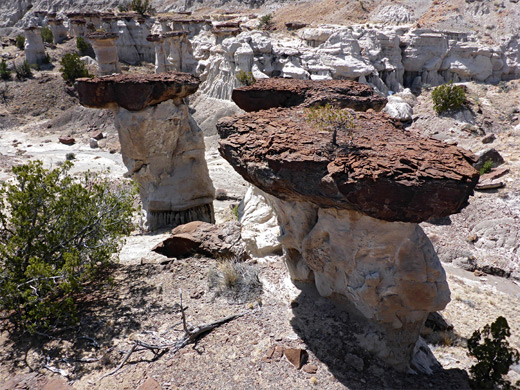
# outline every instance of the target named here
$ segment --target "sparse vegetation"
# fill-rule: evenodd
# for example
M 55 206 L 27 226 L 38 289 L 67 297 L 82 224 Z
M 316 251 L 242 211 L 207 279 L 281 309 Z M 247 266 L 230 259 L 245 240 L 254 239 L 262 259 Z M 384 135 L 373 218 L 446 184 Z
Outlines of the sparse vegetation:
M 76 46 L 78 50 L 81 55 L 85 55 L 89 52 L 90 48 L 90 46 L 86 40 L 82 37 L 81 36 L 76 38 Z
M 0 186 L 0 297 L 0 308 L 10 315 L 10 319 L 20 328 L 32 331 L 59 327 L 64 324 L 76 322 L 75 295 L 82 290 L 83 283 L 93 277 L 100 269 L 109 264 L 114 253 L 118 251 L 120 237 L 132 230 L 131 218 L 133 211 L 133 191 L 120 187 L 114 187 L 98 175 L 88 172 L 78 179 L 70 174 L 72 163 L 68 162 L 53 170 L 45 170 L 41 162 L 37 161 L 13 168 L 14 182 Z
M 0 63 L 0 79 L 5 80 L 10 80 L 11 76 L 11 70 L 9 69 L 5 60 L 2 60 Z
M 148 0 L 132 0 L 130 4 L 130 9 L 138 13 L 143 16 L 152 12 L 152 7 Z
M 272 28 L 273 26 L 272 14 L 270 13 L 260 17 L 258 26 L 256 27 L 259 29 L 268 30 Z
M 52 32 L 48 26 L 44 26 L 40 31 L 43 42 L 51 44 L 53 43 L 53 36 Z
M 217 267 L 211 270 L 208 276 L 210 289 L 215 291 L 215 296 L 223 296 L 236 303 L 244 303 L 256 300 L 260 295 L 262 291 L 262 285 L 258 279 L 258 269 L 252 265 L 239 262 L 234 259 L 220 259 Z
M 32 73 L 31 66 L 27 60 L 24 60 L 24 61 L 17 64 L 15 62 L 14 70 L 15 68 L 16 78 L 19 80 L 24 80 L 28 78 L 32 77 Z
M 239 220 L 239 205 L 237 205 L 233 207 L 232 210 L 233 215 L 236 220 Z
M 497 389 L 495 388 L 507 389 L 511 388 L 511 383 L 502 377 L 508 373 L 511 365 L 520 362 L 520 357 L 519 352 L 510 346 L 506 338 L 510 336 L 510 329 L 507 321 L 504 317 L 500 316 L 490 325 L 485 325 L 482 330 L 476 330 L 468 340 L 468 347 L 469 353 L 477 359 L 478 363 L 474 365 L 470 368 L 471 378 L 471 386 L 475 389 Z
M 332 132 L 332 144 L 337 147 L 337 135 L 338 131 L 344 131 L 349 138 L 351 139 L 354 126 L 353 117 L 351 113 L 346 109 L 342 109 L 332 106 L 328 102 L 325 106 L 313 107 L 306 109 L 306 121 L 317 127 L 318 129 Z
M 8 84 L 4 82 L 4 83 L 0 88 L 0 100 L 3 104 L 7 104 L 10 98 L 9 89 L 9 88 Z
M 25 37 L 21 35 L 17 35 L 15 39 L 15 43 L 18 49 L 22 50 L 24 49 L 25 41 Z
M 438 115 L 439 114 L 449 110 L 456 110 L 462 107 L 466 100 L 466 93 L 464 87 L 455 85 L 451 81 L 450 83 L 444 84 L 433 89 L 431 96 L 434 104 L 434 109 Z
M 253 75 L 252 72 L 246 72 L 242 70 L 240 70 L 240 71 L 236 73 L 236 79 L 242 84 L 246 86 L 252 85 L 257 82 Z
M 78 78 L 85 77 L 92 77 L 89 73 L 86 67 L 84 62 L 82 61 L 77 53 L 69 53 L 64 56 L 60 62 L 61 66 L 61 70 L 62 76 L 66 81 L 73 82 Z
M 493 167 L 494 162 L 490 159 L 486 161 L 485 161 L 482 167 L 479 171 L 479 174 L 482 175 L 486 173 L 489 173 Z
M 70 152 L 71 153 L 67 153 L 66 156 L 66 160 L 69 161 L 75 160 L 76 157 L 74 153 Z

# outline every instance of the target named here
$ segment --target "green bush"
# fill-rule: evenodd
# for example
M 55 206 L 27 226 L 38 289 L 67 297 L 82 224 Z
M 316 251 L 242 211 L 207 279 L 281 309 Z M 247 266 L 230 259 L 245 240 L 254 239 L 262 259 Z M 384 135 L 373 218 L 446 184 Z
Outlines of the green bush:
M 474 332 L 468 341 L 468 346 L 469 354 L 477 358 L 478 362 L 470 368 L 471 378 L 471 386 L 475 389 L 496 389 L 498 384 L 503 389 L 511 388 L 510 382 L 504 379 L 503 375 L 507 374 L 511 365 L 519 362 L 520 358 L 518 351 L 509 347 L 509 343 L 505 338 L 510 336 L 510 329 L 506 319 L 500 315 L 491 325 L 485 325 L 482 331 L 478 330 Z M 481 341 L 483 335 L 484 341 Z
M 238 81 L 242 84 L 247 86 L 252 85 L 256 82 L 256 80 L 253 75 L 252 72 L 246 72 L 242 70 L 240 70 L 235 76 Z
M 41 30 L 41 35 L 43 42 L 48 43 L 53 43 L 53 36 L 52 32 L 48 26 L 44 26 Z
M 32 73 L 31 66 L 27 60 L 25 60 L 19 64 L 15 64 L 14 69 L 15 69 L 16 77 L 19 80 L 24 80 L 24 79 L 32 77 Z
M 348 110 L 334 107 L 327 103 L 325 106 L 313 107 L 306 109 L 306 120 L 320 130 L 329 131 L 333 133 L 332 140 L 333 145 L 337 146 L 337 131 L 345 131 L 348 137 L 352 138 L 352 131 L 354 127 L 353 116 Z
M 486 161 L 485 161 L 482 167 L 481 169 L 480 167 L 479 174 L 481 175 L 491 172 L 491 168 L 492 170 L 494 163 L 493 164 L 493 160 L 490 159 Z
M 74 82 L 76 78 L 85 77 L 92 77 L 87 70 L 84 62 L 82 61 L 77 53 L 69 53 L 64 56 L 60 62 L 61 66 L 61 70 L 62 76 L 65 80 L 70 82 Z
M 10 80 L 11 76 L 11 70 L 9 69 L 5 60 L 2 60 L 2 62 L 0 62 L 0 79 L 5 80 Z
M 122 187 L 114 187 L 98 175 L 88 172 L 77 178 L 70 174 L 72 163 L 66 162 L 60 167 L 53 170 L 44 169 L 40 160 L 13 168 L 14 181 L 0 186 L 0 297 L 0 309 L 8 311 L 11 319 L 16 325 L 31 332 L 57 327 L 77 321 L 75 298 L 86 282 L 111 261 L 113 254 L 119 250 L 119 238 L 131 231 L 134 192 Z
M 149 4 L 149 0 L 132 0 L 130 4 L 130 9 L 131 9 L 136 12 L 143 16 L 146 14 L 150 13 L 153 7 Z
M 81 36 L 76 38 L 76 46 L 80 54 L 85 55 L 90 51 L 90 46 L 86 40 L 82 37 Z
M 264 15 L 259 19 L 259 23 L 257 27 L 258 29 L 262 29 L 266 30 L 271 28 L 273 26 L 272 15 L 271 13 Z
M 437 114 L 439 114 L 448 110 L 457 110 L 465 103 L 466 99 L 466 93 L 464 87 L 461 86 L 453 85 L 451 81 L 450 83 L 444 84 L 433 89 L 432 94 L 432 99 L 434 104 L 434 108 Z
M 21 35 L 17 35 L 15 39 L 16 45 L 20 50 L 23 50 L 24 49 L 25 41 L 25 37 Z

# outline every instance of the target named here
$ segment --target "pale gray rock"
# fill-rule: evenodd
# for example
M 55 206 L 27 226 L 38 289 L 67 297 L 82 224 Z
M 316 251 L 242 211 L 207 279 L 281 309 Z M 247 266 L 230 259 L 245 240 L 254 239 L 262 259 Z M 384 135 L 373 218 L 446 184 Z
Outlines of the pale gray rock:
M 413 110 L 411 106 L 400 97 L 392 95 L 387 98 L 388 100 L 387 104 L 383 110 L 383 111 L 391 116 L 404 122 L 408 122 L 412 120 Z
M 34 64 L 41 65 L 46 57 L 45 50 L 39 27 L 30 27 L 24 30 L 25 42 L 24 50 L 26 59 L 30 64 Z

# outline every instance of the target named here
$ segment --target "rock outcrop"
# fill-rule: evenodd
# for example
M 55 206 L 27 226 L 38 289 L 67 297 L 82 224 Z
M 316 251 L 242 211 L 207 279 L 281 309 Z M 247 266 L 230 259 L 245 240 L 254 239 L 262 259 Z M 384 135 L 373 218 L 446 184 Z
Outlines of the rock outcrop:
M 43 63 L 46 57 L 45 50 L 39 27 L 32 26 L 24 29 L 25 43 L 24 49 L 25 53 L 25 57 L 29 64 L 34 64 L 39 65 Z
M 400 122 L 382 113 L 349 111 L 354 120 L 351 132 L 339 132 L 334 146 L 330 132 L 318 129 L 306 118 L 307 108 L 299 106 L 285 109 L 271 109 L 223 119 L 217 125 L 221 138 L 219 150 L 224 158 L 248 181 L 267 193 L 278 219 L 287 266 L 293 280 L 314 283 L 320 294 L 344 303 L 354 312 L 368 319 L 368 335 L 360 343 L 399 371 L 414 370 L 430 372 L 435 363 L 418 357 L 423 348 L 417 348 L 420 329 L 430 312 L 440 310 L 449 302 L 450 295 L 444 271 L 430 241 L 417 223 L 431 218 L 451 215 L 464 207 L 478 180 L 478 174 L 471 164 L 475 158 L 468 152 L 432 139 L 419 138 L 402 129 Z M 331 97 L 336 98 L 337 89 L 331 88 Z
M 68 31 L 64 24 L 62 19 L 49 18 L 48 21 L 49 27 L 53 35 L 53 43 L 58 44 L 58 43 L 62 43 L 68 36 Z
M 205 147 L 202 133 L 189 114 L 184 98 L 197 91 L 199 80 L 194 76 L 182 73 L 171 72 L 154 75 L 118 75 L 87 79 L 78 79 L 77 87 L 82 105 L 93 108 L 109 108 L 115 112 L 115 124 L 120 138 L 123 161 L 127 167 L 131 176 L 139 183 L 142 202 L 147 214 L 147 222 L 150 229 L 154 229 L 164 226 L 174 226 L 196 220 L 213 223 L 214 219 L 213 209 L 214 189 L 210 179 L 204 155 Z
M 121 73 L 118 54 L 116 45 L 116 41 L 119 37 L 118 34 L 103 32 L 97 32 L 86 35 L 91 44 L 96 56 L 96 60 L 98 65 L 98 69 L 99 75 L 110 75 L 116 73 Z

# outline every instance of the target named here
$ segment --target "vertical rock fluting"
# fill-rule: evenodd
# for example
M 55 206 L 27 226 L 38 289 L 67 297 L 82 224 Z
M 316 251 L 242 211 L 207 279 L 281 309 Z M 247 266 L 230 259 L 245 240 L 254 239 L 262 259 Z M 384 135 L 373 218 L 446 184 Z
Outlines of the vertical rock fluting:
M 414 359 L 420 330 L 429 312 L 443 309 L 449 301 L 450 294 L 445 274 L 431 243 L 417 223 L 433 217 L 443 217 L 457 212 L 465 205 L 478 179 L 478 174 L 471 165 L 472 157 L 469 153 L 436 140 L 419 138 L 403 130 L 398 122 L 381 113 L 349 111 L 353 118 L 352 135 L 339 131 L 336 146 L 331 143 L 331 133 L 318 130 L 306 118 L 305 105 L 323 104 L 329 88 L 329 97 L 340 105 L 360 109 L 382 109 L 382 103 L 374 96 L 373 103 L 361 85 L 353 82 L 334 81 L 337 85 L 306 81 L 305 85 L 281 79 L 261 82 L 257 87 L 243 88 L 241 93 L 234 93 L 234 99 L 242 108 L 251 111 L 250 106 L 255 99 L 272 102 L 276 97 L 284 107 L 302 104 L 297 108 L 271 109 L 223 119 L 216 125 L 220 135 L 220 153 L 245 179 L 267 193 L 278 217 L 287 266 L 293 280 L 313 282 L 320 294 L 345 304 L 356 314 L 368 320 L 367 335 L 361 340 L 361 344 L 398 370 L 406 371 L 412 367 L 417 370 L 430 371 L 433 360 L 420 367 Z M 313 89 L 308 83 L 316 83 Z
M 170 72 L 156 75 L 120 75 L 89 79 L 79 79 L 77 85 L 81 105 L 94 108 L 111 108 L 115 114 L 115 125 L 118 130 L 123 160 L 131 176 L 140 186 L 140 194 L 147 217 L 148 226 L 152 230 L 165 226 L 174 226 L 196 220 L 214 223 L 213 202 L 214 192 L 204 155 L 205 148 L 202 132 L 189 114 L 184 98 L 195 92 L 199 84 L 198 78 L 187 74 Z
M 88 34 L 87 38 L 91 44 L 95 54 L 98 66 L 99 75 L 110 75 L 116 73 L 121 73 L 117 48 L 116 41 L 118 38 L 118 34 L 105 32 L 96 32 L 94 33 Z
M 46 56 L 45 49 L 41 35 L 40 28 L 35 26 L 24 29 L 25 43 L 24 49 L 25 53 L 26 60 L 31 64 L 35 64 L 39 65 L 43 63 Z

